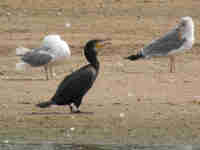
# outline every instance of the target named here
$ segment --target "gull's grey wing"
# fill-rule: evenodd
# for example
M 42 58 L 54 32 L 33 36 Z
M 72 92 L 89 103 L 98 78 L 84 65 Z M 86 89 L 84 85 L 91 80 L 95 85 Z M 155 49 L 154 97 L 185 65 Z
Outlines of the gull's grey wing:
M 48 47 L 43 46 L 38 48 L 34 48 L 33 47 L 32 52 L 34 51 L 35 52 L 46 52 L 50 50 L 50 48 Z
M 143 48 L 142 53 L 145 57 L 158 56 L 164 56 L 168 54 L 170 52 L 174 50 L 178 49 L 182 46 L 186 39 L 182 38 L 181 40 L 179 35 L 181 31 L 177 28 L 176 28 L 169 32 L 159 39 L 154 41 L 145 47 Z
M 27 52 L 21 59 L 25 62 L 29 64 L 34 67 L 37 67 L 42 66 L 49 63 L 52 59 L 53 57 L 48 53 L 44 51 L 38 50 L 40 49 L 36 49 L 30 52 Z

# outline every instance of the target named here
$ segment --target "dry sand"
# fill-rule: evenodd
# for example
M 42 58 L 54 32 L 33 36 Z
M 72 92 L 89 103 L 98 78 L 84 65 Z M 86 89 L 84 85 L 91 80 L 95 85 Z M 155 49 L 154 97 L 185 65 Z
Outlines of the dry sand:
M 200 91 L 200 77 L 199 28 L 200 1 L 196 0 L 183 0 L 179 1 L 171 0 L 136 0 L 132 1 L 124 0 L 100 0 L 96 1 L 90 0 L 75 1 L 71 0 L 67 1 L 62 0 L 58 1 L 54 0 L 51 1 L 41 0 L 37 3 L 31 0 L 24 1 L 20 0 L 14 2 L 8 0 L 0 2 L 1 21 L 0 52 L 0 83 L 1 87 L 0 96 L 0 139 L 28 140 L 32 141 L 49 140 L 56 140 L 60 142 L 98 143 L 105 142 L 148 144 L 157 143 L 163 144 L 176 143 L 199 143 L 200 139 Z M 100 73 L 94 86 L 84 98 L 83 103 L 80 109 L 86 112 L 94 112 L 87 114 L 79 114 L 73 115 L 69 113 L 69 107 L 53 107 L 46 109 L 40 109 L 35 107 L 36 103 L 47 100 L 53 95 L 58 85 L 64 77 L 87 63 L 82 52 L 82 48 L 86 42 L 93 38 L 112 38 L 112 45 L 101 51 L 99 58 L 101 63 Z M 147 60 L 140 60 L 133 63 L 123 59 L 124 56 L 134 53 L 152 40 L 160 36 L 172 28 L 181 16 L 192 16 L 195 22 L 196 36 L 196 42 L 192 50 L 176 56 L 176 73 L 169 73 L 168 58 L 158 58 Z M 56 67 L 57 78 L 49 81 L 44 80 L 45 76 L 41 69 L 29 69 L 25 72 L 20 72 L 15 70 L 15 64 L 20 60 L 15 55 L 15 48 L 19 46 L 25 46 L 30 48 L 39 46 L 42 38 L 47 33 L 58 33 L 70 44 L 72 52 L 72 58 L 62 66 Z M 65 27 L 65 23 L 71 23 L 70 29 Z

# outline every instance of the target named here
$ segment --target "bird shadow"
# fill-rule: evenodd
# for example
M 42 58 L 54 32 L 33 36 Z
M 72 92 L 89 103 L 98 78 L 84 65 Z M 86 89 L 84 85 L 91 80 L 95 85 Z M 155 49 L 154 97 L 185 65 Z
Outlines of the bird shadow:
M 48 80 L 41 78 L 2 78 L 2 80 L 13 81 L 48 81 Z
M 32 112 L 28 113 L 24 113 L 24 115 L 80 115 L 78 114 L 83 115 L 81 114 L 86 115 L 91 115 L 95 113 L 91 112 L 80 112 L 76 113 L 66 112 Z
M 81 114 L 86 114 L 84 115 L 90 114 L 94 114 L 94 112 L 81 112 L 83 111 L 76 113 L 69 113 L 72 114 L 78 114 L 76 115 Z

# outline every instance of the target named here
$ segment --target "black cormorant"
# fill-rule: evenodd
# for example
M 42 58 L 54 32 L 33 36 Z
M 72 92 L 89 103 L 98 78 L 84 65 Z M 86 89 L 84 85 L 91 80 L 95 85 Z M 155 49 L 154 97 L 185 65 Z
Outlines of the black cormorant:
M 43 108 L 49 107 L 51 105 L 69 105 L 71 112 L 77 113 L 80 112 L 79 107 L 81 103 L 84 96 L 92 86 L 94 82 L 95 81 L 99 71 L 99 62 L 97 58 L 98 49 L 103 47 L 104 46 L 110 42 L 105 42 L 108 40 L 91 40 L 85 45 L 84 50 L 84 54 L 89 63 L 88 65 L 84 66 L 78 70 L 67 76 L 65 78 L 59 85 L 55 94 L 51 99 L 51 100 L 37 104 L 36 106 Z M 74 104 L 76 108 L 76 110 L 74 110 L 74 109 Z

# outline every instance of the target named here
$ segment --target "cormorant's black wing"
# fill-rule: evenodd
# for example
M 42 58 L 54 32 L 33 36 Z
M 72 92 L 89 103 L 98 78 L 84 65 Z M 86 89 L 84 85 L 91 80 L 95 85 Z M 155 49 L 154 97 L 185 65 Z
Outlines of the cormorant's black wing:
M 83 96 L 91 87 L 96 78 L 97 74 L 93 67 L 91 65 L 87 65 L 67 76 L 65 78 L 60 84 L 53 98 L 51 99 L 54 101 L 58 104 L 61 103 L 59 104 L 67 103 L 67 101 L 69 101 L 74 100 Z

